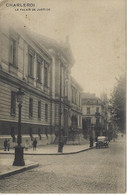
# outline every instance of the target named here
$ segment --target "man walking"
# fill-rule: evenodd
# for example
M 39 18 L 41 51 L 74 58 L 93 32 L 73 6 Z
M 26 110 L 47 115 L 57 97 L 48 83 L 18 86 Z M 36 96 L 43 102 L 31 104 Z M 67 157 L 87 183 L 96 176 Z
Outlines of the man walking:
M 10 149 L 10 140 L 8 139 L 7 144 L 7 148 L 9 152 Z
M 7 139 L 5 139 L 4 142 L 4 151 L 6 151 L 7 147 Z
M 33 142 L 33 150 L 36 150 L 37 142 L 36 137 Z

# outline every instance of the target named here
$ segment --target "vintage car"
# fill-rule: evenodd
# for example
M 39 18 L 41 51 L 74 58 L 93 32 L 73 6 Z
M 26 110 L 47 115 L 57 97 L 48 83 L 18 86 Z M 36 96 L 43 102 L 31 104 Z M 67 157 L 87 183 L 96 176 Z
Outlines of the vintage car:
M 97 137 L 96 148 L 106 147 L 104 148 L 109 147 L 109 142 L 107 137 L 103 136 L 99 136 Z

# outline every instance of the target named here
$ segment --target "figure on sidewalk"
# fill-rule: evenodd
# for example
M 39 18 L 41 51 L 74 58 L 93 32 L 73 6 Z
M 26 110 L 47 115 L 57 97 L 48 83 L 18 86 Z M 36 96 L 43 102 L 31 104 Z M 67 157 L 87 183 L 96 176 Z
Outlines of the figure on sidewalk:
M 5 139 L 4 142 L 4 151 L 6 151 L 7 147 L 7 139 Z
M 29 133 L 31 140 L 32 141 L 33 141 L 32 128 L 30 128 Z
M 90 138 L 90 147 L 93 147 L 93 139 L 91 135 Z
M 11 134 L 10 132 L 12 139 L 13 140 L 11 141 L 16 142 L 15 133 L 14 131 L 14 127 L 11 127 Z
M 62 152 L 63 152 L 63 148 L 65 143 L 64 140 L 65 142 L 64 137 L 64 130 L 62 128 L 61 133 L 61 139 L 59 145 L 59 151 Z
M 36 150 L 37 142 L 36 137 L 33 142 L 33 150 Z
M 7 144 L 7 148 L 9 152 L 10 149 L 10 140 L 8 139 Z
M 48 141 L 48 135 L 47 128 L 45 128 L 45 134 L 47 138 Z
M 39 127 L 38 131 L 38 135 L 40 140 L 41 140 L 41 131 Z

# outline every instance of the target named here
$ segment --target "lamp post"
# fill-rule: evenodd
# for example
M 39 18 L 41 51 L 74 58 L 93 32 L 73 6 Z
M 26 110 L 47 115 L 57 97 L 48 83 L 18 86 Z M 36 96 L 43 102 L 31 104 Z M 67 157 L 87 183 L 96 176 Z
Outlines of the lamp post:
M 21 134 L 21 112 L 23 100 L 23 96 L 25 95 L 23 91 L 22 92 L 20 87 L 19 90 L 18 89 L 16 96 L 17 94 L 17 100 L 19 109 L 18 124 L 18 131 L 17 142 L 18 144 L 15 148 L 15 158 L 13 164 L 13 166 L 24 166 L 25 164 L 23 157 L 23 151 L 24 147 L 21 146 L 22 141 Z
M 67 140 L 68 125 L 68 114 L 67 111 L 68 113 L 67 109 L 68 105 L 69 107 L 68 102 L 68 94 L 67 89 L 68 91 L 68 85 L 67 84 L 69 80 L 68 78 L 68 74 L 66 74 L 64 80 L 65 78 L 64 83 L 64 94 L 63 101 L 64 105 L 63 110 L 64 124 L 64 134 L 65 144 Z
M 59 135 L 58 148 L 58 152 L 62 152 L 63 146 L 61 138 L 61 113 L 62 115 L 61 110 L 61 99 L 62 85 L 62 79 L 61 81 L 62 77 L 62 68 L 60 63 L 60 90 L 59 103 Z

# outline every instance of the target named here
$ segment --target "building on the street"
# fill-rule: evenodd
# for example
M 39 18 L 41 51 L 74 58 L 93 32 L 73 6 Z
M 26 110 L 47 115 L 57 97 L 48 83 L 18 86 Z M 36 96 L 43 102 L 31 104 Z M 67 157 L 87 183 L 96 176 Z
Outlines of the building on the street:
M 84 134 L 86 137 L 93 136 L 93 137 L 95 140 L 97 136 L 106 135 L 107 133 L 107 106 L 104 101 L 103 101 L 99 98 L 94 95 L 96 94 L 82 93 L 82 110 L 83 114 L 82 118 L 83 130 Z
M 10 19 L 10 22 L 2 22 L 0 30 L 0 93 L 0 134 L 6 137 L 6 135 L 11 136 L 13 141 L 17 133 L 18 123 L 18 106 L 16 100 L 16 91 L 20 88 L 25 92 L 22 108 L 22 134 L 26 137 L 32 138 L 35 134 L 42 141 L 46 139 L 48 143 L 54 143 L 55 135 L 57 136 L 60 129 L 63 129 L 64 136 L 68 137 L 70 127 L 74 127 L 81 130 L 82 126 L 81 121 L 82 121 L 81 104 L 81 88 L 77 82 L 70 75 L 72 65 L 73 67 L 74 61 L 73 56 L 69 45 L 68 36 L 66 39 L 65 43 L 58 43 L 51 39 L 45 37 L 41 35 L 37 35 L 26 28 L 25 30 L 17 24 L 19 23 L 13 20 L 13 26 Z
M 81 134 L 82 134 L 82 112 L 81 95 L 82 89 L 81 87 L 73 77 L 71 77 L 71 83 L 70 92 L 71 98 L 70 100 L 71 104 L 71 108 L 69 120 L 70 120 L 69 124 L 70 124 L 69 132 L 69 136 L 70 138 L 72 137 L 76 139 L 76 137 L 80 136 L 78 135 Z

